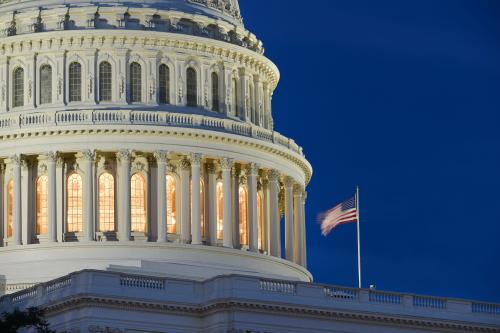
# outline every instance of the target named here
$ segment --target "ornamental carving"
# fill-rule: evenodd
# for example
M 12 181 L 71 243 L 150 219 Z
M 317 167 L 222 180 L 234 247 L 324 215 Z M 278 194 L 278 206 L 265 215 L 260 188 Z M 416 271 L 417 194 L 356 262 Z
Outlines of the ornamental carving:
M 233 159 L 229 158 L 224 158 L 220 160 L 220 162 L 222 170 L 226 171 L 230 171 L 233 165 Z
M 279 171 L 275 170 L 270 170 L 268 173 L 268 178 L 270 182 L 278 182 L 280 175 Z
M 119 162 L 123 163 L 124 162 L 130 162 L 131 158 L 131 152 L 128 150 L 120 150 L 117 154 L 116 152 L 116 156 Z
M 166 151 L 156 151 L 154 154 L 155 159 L 156 159 L 158 164 L 163 163 L 163 164 L 167 163 L 168 152 Z
M 191 159 L 190 157 L 191 165 L 197 166 L 200 166 L 201 164 L 202 158 L 203 158 L 202 154 L 194 153 L 192 154 L 191 155 Z
M 186 171 L 186 170 L 190 170 L 191 166 L 191 165 L 190 161 L 186 158 L 183 158 L 179 163 L 179 165 L 180 169 Z

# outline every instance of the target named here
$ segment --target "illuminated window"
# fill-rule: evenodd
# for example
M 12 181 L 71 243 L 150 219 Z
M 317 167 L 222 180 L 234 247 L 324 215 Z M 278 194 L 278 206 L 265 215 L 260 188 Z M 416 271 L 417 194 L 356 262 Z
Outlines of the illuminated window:
M 82 73 L 81 64 L 77 62 L 74 62 L 69 65 L 69 102 L 77 102 L 82 100 Z
M 7 236 L 8 238 L 12 237 L 13 233 L 13 210 L 14 190 L 14 184 L 13 180 L 8 181 L 7 190 Z
M 115 231 L 115 191 L 114 176 L 107 172 L 100 175 L 99 180 L 99 191 L 98 189 L 99 197 L 99 231 L 104 232 L 108 232 Z
M 264 229 L 263 220 L 263 202 L 262 195 L 260 192 L 257 196 L 257 208 L 258 228 L 258 249 L 263 250 Z
M 238 106 L 238 86 L 237 81 L 238 80 L 234 79 L 232 81 L 232 108 L 233 114 L 237 116 L 239 115 Z
M 216 112 L 219 112 L 219 78 L 217 74 L 218 73 L 213 72 L 212 75 L 212 110 Z
M 48 104 L 52 102 L 52 69 L 50 65 L 43 65 L 40 69 L 40 104 Z
M 197 75 L 195 69 L 189 67 L 186 72 L 187 92 L 187 106 L 196 107 L 198 103 L 197 102 Z
M 206 237 L 205 222 L 205 201 L 204 203 L 205 193 L 204 184 L 203 180 L 200 180 L 200 214 L 202 233 L 202 237 Z
M 99 101 L 112 101 L 112 65 L 108 62 L 104 61 L 99 64 Z
M 16 68 L 13 73 L 13 107 L 20 107 L 24 105 L 24 69 L 22 68 Z
M 167 201 L 167 232 L 171 234 L 176 234 L 177 232 L 176 224 L 177 222 L 176 196 L 176 182 L 174 177 L 167 175 L 167 195 L 166 193 Z
M 146 183 L 144 178 L 141 174 L 137 173 L 131 177 L 131 232 L 146 232 L 147 217 L 146 198 Z
M 78 173 L 73 173 L 68 176 L 67 183 L 67 232 L 83 232 L 83 189 L 82 178 Z
M 216 212 L 217 238 L 218 239 L 223 239 L 223 185 L 220 181 L 216 187 Z
M 36 234 L 39 235 L 46 234 L 48 226 L 48 177 L 45 175 L 39 177 L 36 183 Z
M 240 243 L 242 245 L 248 245 L 248 200 L 247 191 L 244 186 L 239 186 L 239 221 Z
M 168 66 L 164 64 L 162 64 L 159 68 L 159 103 L 162 104 L 170 104 L 170 70 Z
M 134 62 L 130 64 L 130 88 L 129 86 L 130 94 L 130 102 L 133 103 L 138 103 L 142 102 L 142 71 L 141 66 L 138 62 Z

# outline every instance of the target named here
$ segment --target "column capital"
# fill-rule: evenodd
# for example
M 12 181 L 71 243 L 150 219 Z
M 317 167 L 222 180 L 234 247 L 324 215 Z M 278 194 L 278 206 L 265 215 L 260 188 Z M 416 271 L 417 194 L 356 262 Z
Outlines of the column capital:
M 232 165 L 233 167 L 234 160 L 230 158 L 222 158 L 220 161 L 221 167 L 223 171 L 231 171 Z
M 124 149 L 119 151 L 116 154 L 116 156 L 119 162 L 130 162 L 131 158 L 131 151 L 129 150 Z
M 192 153 L 190 156 L 190 161 L 192 166 L 198 166 L 198 168 L 201 164 L 202 158 L 203 160 L 203 155 L 198 153 Z
M 53 151 L 46 153 L 47 161 L 49 163 L 57 163 L 58 159 L 58 153 Z
M 273 169 L 268 172 L 268 178 L 270 182 L 277 182 L 279 179 L 280 175 L 279 171 Z
M 64 159 L 62 157 L 58 156 L 56 162 L 56 167 L 63 167 L 64 165 Z
M 21 166 L 22 162 L 22 158 L 21 155 L 17 154 L 9 156 L 9 159 L 12 164 L 16 166 Z
M 293 189 L 295 184 L 295 182 L 293 178 L 291 177 L 285 177 L 284 182 L 285 188 L 289 189 Z
M 179 163 L 179 165 L 180 169 L 186 171 L 191 169 L 191 164 L 188 158 L 187 157 L 183 157 Z
M 256 176 L 258 175 L 259 165 L 255 163 L 250 163 L 247 167 L 247 174 L 250 176 Z
M 299 184 L 295 184 L 294 187 L 294 196 L 301 197 L 302 197 L 304 191 L 303 186 Z
M 158 164 L 165 164 L 167 163 L 168 151 L 158 150 L 159 151 L 155 151 L 153 155 L 156 160 Z
M 94 150 L 85 150 L 81 152 L 83 160 L 93 162 L 96 156 L 96 154 Z

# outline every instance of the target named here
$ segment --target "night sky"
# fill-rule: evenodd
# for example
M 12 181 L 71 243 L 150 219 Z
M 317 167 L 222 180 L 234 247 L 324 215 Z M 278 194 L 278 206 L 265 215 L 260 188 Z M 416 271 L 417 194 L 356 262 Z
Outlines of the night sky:
M 276 130 L 294 139 L 302 146 L 314 169 L 313 178 L 308 188 L 307 219 L 308 263 L 316 282 L 357 287 L 355 224 L 341 226 L 328 237 L 322 237 L 316 219 L 317 215 L 352 195 L 357 184 L 361 189 L 361 228 L 364 287 L 375 283 L 378 289 L 500 302 L 500 0 L 323 0 L 309 1 L 287 0 L 239 0 L 246 26 L 264 42 L 266 55 L 280 67 L 282 79 L 272 101 Z

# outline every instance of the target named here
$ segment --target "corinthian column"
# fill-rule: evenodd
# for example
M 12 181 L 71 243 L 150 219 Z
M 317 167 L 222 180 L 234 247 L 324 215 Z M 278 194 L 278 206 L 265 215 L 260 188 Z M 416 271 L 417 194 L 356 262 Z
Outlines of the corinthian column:
M 189 160 L 185 158 L 181 160 L 180 167 L 181 196 L 180 204 L 181 222 L 181 235 L 180 233 L 182 243 L 189 243 L 191 238 L 190 213 L 190 176 L 190 172 L 191 166 Z
M 198 245 L 202 245 L 201 221 L 200 204 L 200 188 L 201 166 L 202 154 L 191 154 L 191 179 L 192 177 L 191 186 L 191 222 L 192 244 Z
M 281 247 L 280 224 L 280 217 L 278 199 L 279 201 L 279 172 L 275 170 L 271 170 L 268 175 L 269 181 L 270 203 L 270 253 L 272 256 L 281 257 Z
M 293 244 L 293 258 L 295 263 L 300 265 L 302 262 L 302 232 L 303 234 L 302 227 L 302 191 L 301 187 L 297 185 L 294 190 L 294 210 L 293 237 L 294 235 Z
M 302 233 L 301 242 L 301 265 L 306 268 L 307 268 L 307 253 L 306 246 L 307 245 L 306 238 L 306 230 L 305 209 L 305 205 L 307 198 L 307 192 L 304 191 L 302 194 L 301 213 L 301 235 Z
M 57 153 L 53 152 L 47 153 L 47 163 L 48 185 L 47 191 L 48 193 L 48 205 L 47 209 L 48 223 L 48 242 L 57 242 L 57 202 L 56 179 L 56 171 Z
M 118 192 L 119 196 L 118 209 L 118 215 L 119 219 L 118 232 L 120 241 L 129 241 L 131 236 L 130 200 L 130 163 L 131 155 L 129 150 L 122 150 L 116 154 L 119 166 L 119 173 Z
M 285 181 L 285 256 L 287 260 L 293 261 L 293 219 L 294 221 L 293 212 L 293 190 L 294 182 L 292 178 L 288 177 Z
M 249 224 L 249 246 L 251 251 L 258 251 L 258 218 L 257 195 L 257 177 L 258 167 L 255 163 L 251 163 L 248 168 L 247 173 L 248 184 L 248 188 Z
M 88 150 L 82 152 L 83 158 L 82 168 L 85 176 L 84 181 L 83 191 L 84 197 L 83 196 L 84 218 L 84 236 L 86 241 L 90 241 L 94 240 L 94 202 L 93 198 L 94 190 L 93 192 L 94 176 L 93 167 L 95 155 L 95 151 Z
M 22 223 L 21 216 L 22 218 L 21 193 L 21 158 L 18 154 L 11 157 L 11 161 L 13 166 L 13 183 L 14 187 L 13 204 L 13 231 L 12 235 L 14 245 L 22 245 Z
M 221 161 L 223 184 L 223 247 L 233 248 L 233 233 L 231 219 L 232 219 L 231 204 L 231 169 L 233 164 L 233 160 L 228 158 L 223 158 Z
M 166 176 L 167 156 L 167 151 L 157 151 L 154 155 L 157 161 L 157 205 L 158 209 L 157 216 L 157 243 L 163 243 L 167 242 L 167 200 L 166 196 L 167 182 Z

